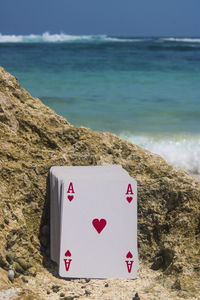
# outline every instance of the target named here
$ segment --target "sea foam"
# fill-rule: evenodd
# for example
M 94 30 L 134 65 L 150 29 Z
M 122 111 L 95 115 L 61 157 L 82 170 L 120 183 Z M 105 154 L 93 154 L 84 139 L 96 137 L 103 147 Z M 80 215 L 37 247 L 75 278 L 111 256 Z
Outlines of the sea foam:
M 131 37 L 117 37 L 109 36 L 104 34 L 94 35 L 72 35 L 64 33 L 55 34 L 51 34 L 48 32 L 46 32 L 40 35 L 33 34 L 27 35 L 2 35 L 0 32 L 0 43 L 37 43 L 48 42 L 52 43 L 67 42 L 102 42 L 129 42 L 133 43 L 138 42 L 155 42 L 160 41 L 167 42 L 196 43 L 200 43 L 200 39 L 198 38 L 176 38 L 172 37 L 166 38 L 151 38 L 143 37 L 139 38 Z
M 11 43 L 14 42 L 12 43 L 22 42 L 23 36 L 19 35 L 18 36 L 14 35 L 2 35 L 0 32 L 0 43 L 4 43 L 11 42 Z
M 200 174 L 200 136 L 168 136 L 164 137 L 146 136 L 131 136 L 126 134 L 122 134 L 119 136 L 146 149 L 161 156 L 170 164 L 178 168 L 180 168 L 188 172 L 195 174 Z
M 141 41 L 144 39 L 137 39 L 129 38 L 131 39 L 116 37 L 110 37 L 106 35 L 69 35 L 64 33 L 56 34 L 51 34 L 48 32 L 46 32 L 41 35 L 29 34 L 31 35 L 2 35 L 0 32 L 0 43 L 29 43 L 48 42 L 52 43 L 65 42 L 134 42 Z
M 161 40 L 173 42 L 177 42 L 192 43 L 200 43 L 200 39 L 198 38 L 177 38 L 172 37 L 168 38 L 162 38 Z

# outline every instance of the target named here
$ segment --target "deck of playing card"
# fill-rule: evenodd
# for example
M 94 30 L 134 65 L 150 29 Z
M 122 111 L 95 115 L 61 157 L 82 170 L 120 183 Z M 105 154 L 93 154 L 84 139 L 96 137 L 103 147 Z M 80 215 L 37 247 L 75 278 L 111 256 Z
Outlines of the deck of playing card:
M 61 277 L 106 278 L 136 278 L 139 264 L 138 262 L 137 243 L 137 183 L 120 165 L 114 165 L 110 166 L 92 166 L 52 167 L 50 171 L 51 233 L 51 259 L 59 264 L 59 274 Z

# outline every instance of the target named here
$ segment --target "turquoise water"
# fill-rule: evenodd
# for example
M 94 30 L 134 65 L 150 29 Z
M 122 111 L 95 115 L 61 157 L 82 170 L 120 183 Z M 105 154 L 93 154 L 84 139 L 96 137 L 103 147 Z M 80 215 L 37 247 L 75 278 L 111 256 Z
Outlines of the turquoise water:
M 44 103 L 52 108 L 59 114 L 67 118 L 71 124 L 85 126 L 100 131 L 109 131 L 162 155 L 171 163 L 177 166 L 193 172 L 200 173 L 200 39 L 184 38 L 179 39 L 171 38 L 130 38 L 110 37 L 105 35 L 99 36 L 72 36 L 63 34 L 53 35 L 46 33 L 42 35 L 18 36 L 0 36 L 0 64 L 17 77 L 22 86 L 28 90 L 32 95 L 41 99 Z

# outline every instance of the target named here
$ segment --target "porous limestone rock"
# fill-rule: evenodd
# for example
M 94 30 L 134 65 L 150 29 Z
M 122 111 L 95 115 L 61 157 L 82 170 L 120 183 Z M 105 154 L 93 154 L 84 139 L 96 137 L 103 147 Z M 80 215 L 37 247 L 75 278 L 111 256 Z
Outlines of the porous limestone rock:
M 16 290 L 16 299 L 58 299 L 61 292 L 70 297 L 78 296 L 82 299 L 132 299 L 137 291 L 141 299 L 194 299 L 200 292 L 200 184 L 183 171 L 174 168 L 166 163 L 161 157 L 143 149 L 132 143 L 125 141 L 110 133 L 95 132 L 87 128 L 72 126 L 63 118 L 47 107 L 38 99 L 34 98 L 25 90 L 21 87 L 16 78 L 0 67 L 0 220 L 0 296 L 11 290 Z M 140 264 L 140 270 L 136 281 L 118 280 L 92 280 L 85 283 L 84 279 L 67 281 L 58 278 L 56 265 L 49 260 L 49 231 L 44 229 L 49 227 L 48 171 L 52 165 L 104 165 L 107 164 L 121 164 L 138 183 L 138 241 Z M 15 267 L 16 277 L 12 285 L 5 277 L 5 273 L 11 263 Z M 55 294 L 50 287 L 55 284 L 60 286 L 59 293 Z M 20 278 L 25 275 L 28 279 L 26 283 Z M 86 295 L 85 291 L 90 291 L 90 295 Z M 110 284 L 105 289 L 105 283 Z

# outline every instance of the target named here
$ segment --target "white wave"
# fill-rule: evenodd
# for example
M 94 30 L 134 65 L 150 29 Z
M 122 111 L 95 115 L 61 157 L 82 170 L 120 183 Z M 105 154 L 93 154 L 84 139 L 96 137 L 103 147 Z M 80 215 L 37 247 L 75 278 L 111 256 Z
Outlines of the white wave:
M 2 35 L 0 32 L 0 42 L 3 43 L 7 43 L 11 42 L 15 43 L 20 42 L 63 42 L 70 41 L 85 40 L 89 40 L 93 37 L 91 36 L 78 36 L 68 35 L 63 33 L 59 34 L 51 34 L 47 32 L 46 32 L 41 35 L 29 34 L 31 35 Z
M 2 35 L 0 32 L 0 41 L 1 43 L 14 42 L 12 43 L 22 42 L 23 38 L 23 36 L 19 35 L 20 36 L 12 35 Z
M 47 32 L 45 33 L 43 33 L 42 36 L 43 41 L 48 42 L 64 42 L 83 41 L 108 41 L 121 42 L 132 41 L 134 40 L 128 39 L 124 39 L 108 37 L 107 35 L 68 35 L 63 33 L 59 34 L 50 34 Z
M 70 41 L 91 40 L 92 38 L 92 36 L 88 35 L 82 36 L 68 35 L 63 33 L 59 34 L 51 34 L 47 32 L 46 32 L 42 34 L 42 38 L 44 42 L 65 42 Z
M 200 39 L 198 38 L 176 38 L 170 37 L 172 38 L 162 38 L 161 40 L 167 41 L 178 42 L 193 43 L 200 43 Z
M 200 174 L 200 136 L 169 136 L 164 137 L 142 136 L 132 136 L 122 134 L 119 136 L 146 149 L 161 156 L 170 164 L 178 168 L 180 168 L 188 172 L 195 174 Z
M 138 42 L 152 41 L 155 39 L 151 38 L 132 38 L 114 37 L 102 34 L 103 35 L 71 35 L 63 33 L 55 34 L 51 34 L 48 32 L 46 32 L 40 35 L 33 34 L 27 35 L 2 35 L 0 32 L 0 43 L 18 43 L 22 42 L 26 43 L 30 42 L 34 43 L 41 42 L 48 42 L 52 43 L 61 42 L 85 42 L 83 41 L 90 42 L 133 42 L 131 43 Z M 200 43 L 200 38 L 177 38 L 172 37 L 168 38 L 160 38 L 159 41 L 185 42 L 192 43 Z
M 26 43 L 30 42 L 34 43 L 41 42 L 48 42 L 52 43 L 61 42 L 114 42 L 135 42 L 144 41 L 144 39 L 140 39 L 130 38 L 131 39 L 126 38 L 110 37 L 106 35 L 71 35 L 63 33 L 57 34 L 51 34 L 48 32 L 46 32 L 41 35 L 29 34 L 31 35 L 2 35 L 0 32 L 0 43 L 16 43 L 21 42 Z
M 106 41 L 117 42 L 136 42 L 145 41 L 142 39 L 137 39 L 133 38 L 135 39 L 120 38 L 116 38 L 112 37 L 104 36 L 104 40 Z

